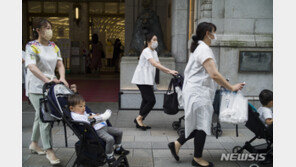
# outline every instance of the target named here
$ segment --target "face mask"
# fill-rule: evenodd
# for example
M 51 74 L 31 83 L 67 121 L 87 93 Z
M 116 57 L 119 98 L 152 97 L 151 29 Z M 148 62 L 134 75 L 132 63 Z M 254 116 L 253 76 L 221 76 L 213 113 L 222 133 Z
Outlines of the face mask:
M 49 39 L 50 41 L 53 35 L 53 33 L 51 29 L 47 30 L 45 30 L 44 38 L 49 41 Z
M 213 39 L 208 36 L 208 37 L 211 41 L 211 43 L 212 43 L 217 40 L 217 38 L 216 34 L 213 34 L 214 38 L 215 39 Z
M 152 49 L 156 49 L 158 46 L 158 42 L 156 41 L 151 43 L 153 44 L 151 45 Z

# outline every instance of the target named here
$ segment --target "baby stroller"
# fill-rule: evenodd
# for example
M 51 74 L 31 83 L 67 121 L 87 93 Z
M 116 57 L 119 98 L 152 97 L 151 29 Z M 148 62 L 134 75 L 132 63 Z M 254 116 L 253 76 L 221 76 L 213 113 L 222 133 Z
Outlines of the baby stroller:
M 80 166 L 80 165 L 93 167 L 97 166 L 101 166 L 106 163 L 105 146 L 105 142 L 99 138 L 94 128 L 89 124 L 85 122 L 76 121 L 72 119 L 67 100 L 69 95 L 75 94 L 71 90 L 61 83 L 62 84 L 56 84 L 52 82 L 44 84 L 43 89 L 43 97 L 40 101 L 40 117 L 43 122 L 48 122 L 63 121 L 64 125 L 65 135 L 65 141 L 66 139 L 66 131 L 65 124 L 69 126 L 69 127 L 74 133 L 78 137 L 79 141 L 75 143 L 75 149 L 77 157 L 73 165 Z M 125 155 L 121 155 L 117 160 L 111 167 L 129 167 L 128 161 Z M 86 113 L 91 113 L 90 109 L 86 107 Z M 108 120 L 107 121 L 108 126 L 112 126 Z
M 221 125 L 218 118 L 219 114 L 220 103 L 221 99 L 221 92 L 226 90 L 222 87 L 218 90 L 216 90 L 215 94 L 215 98 L 213 103 L 214 113 L 217 116 L 216 127 L 213 122 L 211 125 L 211 130 L 212 134 L 218 138 L 218 136 L 221 136 L 223 132 L 221 128 Z M 174 121 L 172 124 L 173 129 L 176 130 L 178 135 L 180 136 L 184 134 L 185 132 L 185 131 L 184 127 L 181 127 L 182 119 L 183 121 L 185 120 L 185 116 L 183 116 L 179 118 L 178 121 Z M 183 78 L 179 73 L 176 77 L 175 75 L 173 79 L 172 77 L 172 82 L 174 87 L 178 87 L 182 90 L 183 83 L 184 79 Z M 178 99 L 179 101 L 182 99 Z
M 266 127 L 262 122 L 259 117 L 259 114 L 254 106 L 249 103 L 248 106 L 248 120 L 245 125 L 248 129 L 252 131 L 255 135 L 252 139 L 246 142 L 244 146 L 236 146 L 232 149 L 233 153 L 242 153 L 244 149 L 251 153 L 266 153 L 265 160 L 261 163 L 265 164 L 272 163 L 273 150 L 272 146 L 273 142 L 273 137 L 272 126 L 270 127 Z M 266 143 L 258 145 L 252 146 L 251 143 L 257 139 L 265 139 Z

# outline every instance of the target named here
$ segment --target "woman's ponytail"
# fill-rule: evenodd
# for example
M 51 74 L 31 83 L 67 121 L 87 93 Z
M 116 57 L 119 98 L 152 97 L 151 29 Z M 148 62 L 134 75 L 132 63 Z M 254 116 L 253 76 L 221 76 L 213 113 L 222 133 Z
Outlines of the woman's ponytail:
M 33 37 L 33 41 L 34 40 L 38 39 L 39 36 L 37 31 L 33 28 L 32 33 Z

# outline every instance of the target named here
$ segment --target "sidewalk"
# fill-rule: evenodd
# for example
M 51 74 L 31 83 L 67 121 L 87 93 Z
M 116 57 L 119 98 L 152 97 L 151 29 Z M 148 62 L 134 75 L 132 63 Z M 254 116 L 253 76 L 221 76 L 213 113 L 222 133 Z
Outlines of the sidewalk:
M 171 125 L 173 121 L 175 121 L 182 116 L 183 112 L 180 112 L 176 115 L 171 116 L 165 114 L 161 111 L 152 111 L 145 121 L 146 124 L 152 126 L 152 130 L 143 131 L 135 128 L 133 120 L 139 112 L 126 110 L 120 111 L 116 110 L 117 106 L 117 103 L 88 103 L 88 106 L 95 112 L 103 111 L 107 105 L 113 112 L 110 120 L 114 127 L 120 128 L 123 132 L 123 146 L 132 152 L 128 156 L 129 163 L 131 167 L 186 167 L 191 166 L 191 162 L 193 155 L 193 140 L 191 140 L 182 146 L 179 154 L 180 158 L 180 162 L 176 162 L 171 155 L 167 146 L 168 142 L 175 141 L 178 137 L 176 132 Z M 213 136 L 207 136 L 203 157 L 205 159 L 214 163 L 216 167 L 248 167 L 255 162 L 240 162 L 220 161 L 221 155 L 223 153 L 231 153 L 234 146 L 243 146 L 244 142 L 251 139 L 254 134 L 244 127 L 239 127 L 239 137 L 235 137 L 235 130 L 233 125 L 223 125 L 223 135 L 217 139 Z M 55 150 L 57 155 L 61 160 L 61 166 L 69 167 L 73 164 L 76 157 L 74 146 L 75 143 L 78 139 L 68 127 L 67 129 L 68 147 L 65 146 L 63 126 L 55 124 L 54 128 L 52 129 L 53 139 L 53 147 Z M 30 143 L 31 131 L 31 127 L 23 127 L 22 137 L 23 151 L 23 166 L 30 167 L 51 166 L 45 156 L 41 156 L 30 154 L 28 147 Z M 25 103 L 23 103 L 23 120 L 26 120 L 26 117 L 33 114 L 33 108 Z M 264 140 L 256 140 L 253 144 L 259 144 L 264 143 Z

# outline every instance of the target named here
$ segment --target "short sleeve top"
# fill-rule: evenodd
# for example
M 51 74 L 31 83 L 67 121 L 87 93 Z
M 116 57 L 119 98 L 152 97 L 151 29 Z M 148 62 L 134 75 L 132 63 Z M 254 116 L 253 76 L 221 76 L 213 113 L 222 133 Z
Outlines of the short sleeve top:
M 156 69 L 149 61 L 150 58 L 152 58 L 156 61 L 159 62 L 159 59 L 156 51 L 151 49 L 148 47 L 142 51 L 142 52 L 139 59 L 138 64 L 135 71 L 131 82 L 133 83 L 131 84 L 148 85 L 153 85 L 155 81 L 155 77 Z
M 269 126 L 265 123 L 266 119 L 271 119 L 273 118 L 273 114 L 271 109 L 266 107 L 260 107 L 258 110 L 260 120 L 263 122 L 265 126 Z
M 26 46 L 26 54 L 25 65 L 26 67 L 31 64 L 35 64 L 38 68 L 44 75 L 50 79 L 54 78 L 55 76 L 55 71 L 56 65 L 58 60 L 62 60 L 62 59 L 59 47 L 53 42 L 50 41 L 48 46 L 41 45 L 37 40 L 36 40 L 29 42 Z M 44 82 L 38 78 L 29 70 L 27 72 L 27 92 L 30 93 L 41 94 L 42 92 L 42 88 L 44 84 Z

